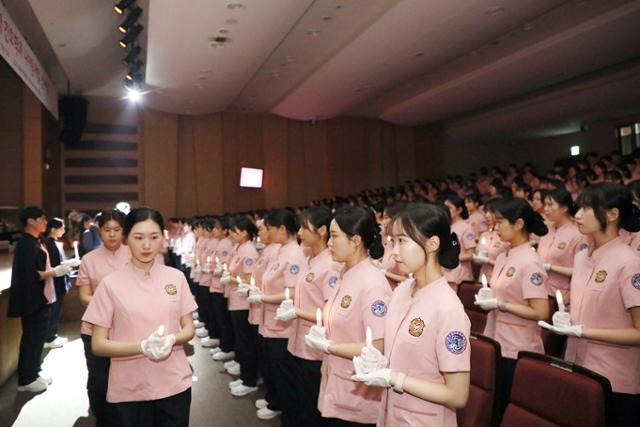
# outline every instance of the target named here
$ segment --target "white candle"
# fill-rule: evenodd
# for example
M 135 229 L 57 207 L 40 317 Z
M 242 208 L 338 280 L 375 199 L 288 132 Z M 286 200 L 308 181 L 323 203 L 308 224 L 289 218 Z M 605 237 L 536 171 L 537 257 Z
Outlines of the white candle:
M 409 273 L 409 278 L 413 279 L 414 278 L 414 274 L 413 273 Z
M 220 262 L 220 260 L 218 256 L 216 256 L 215 260 L 216 264 L 219 264 Z
M 261 240 L 259 236 L 256 238 L 256 242 L 259 243 L 261 242 Z
M 73 244 L 75 256 L 76 260 L 77 259 L 81 258 L 79 256 L 78 245 L 78 241 L 74 241 Z
M 372 347 L 372 332 L 370 328 L 370 327 L 367 326 L 366 331 L 366 346 L 368 347 Z
M 562 295 L 560 291 L 558 289 L 556 292 L 556 299 L 559 307 L 559 311 L 561 312 L 565 312 L 565 306 L 564 304 Z
M 250 279 L 250 285 L 253 287 L 255 287 L 255 280 L 253 276 L 251 276 Z
M 163 232 L 165 239 L 169 240 L 167 239 L 169 239 L 169 235 L 168 230 L 165 229 Z
M 392 241 L 392 237 L 391 236 L 387 236 L 387 241 L 390 242 Z
M 481 281 L 483 288 L 487 288 L 488 287 L 488 283 L 486 275 L 483 273 L 481 276 Z
M 486 246 L 486 237 L 483 236 L 480 240 L 481 245 Z
M 223 270 L 226 272 L 228 269 L 228 267 L 226 263 L 224 263 L 223 266 Z
M 322 325 L 322 312 L 320 308 L 317 308 L 316 313 L 316 325 L 319 327 L 323 326 Z
M 209 264 L 210 264 L 211 260 L 211 256 L 207 256 L 206 259 L 206 263 Z
M 290 295 L 289 288 L 285 288 L 285 300 L 289 300 L 290 299 Z
M 196 261 L 196 265 L 199 266 L 200 264 L 200 262 L 198 258 Z
M 237 283 L 240 284 L 242 283 L 242 280 L 240 276 L 238 275 L 237 274 L 236 279 Z
M 157 333 L 160 337 L 161 336 L 164 334 L 164 325 L 162 325 L 158 328 Z

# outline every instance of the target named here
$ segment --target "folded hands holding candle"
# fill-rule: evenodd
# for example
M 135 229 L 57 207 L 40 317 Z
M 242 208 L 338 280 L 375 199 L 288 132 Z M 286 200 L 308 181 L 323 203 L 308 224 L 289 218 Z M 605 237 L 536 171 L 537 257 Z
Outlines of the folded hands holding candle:
M 572 325 L 571 322 L 570 314 L 565 311 L 565 306 L 561 292 L 557 289 L 556 296 L 559 310 L 553 314 L 552 319 L 553 324 L 551 325 L 544 321 L 540 321 L 538 322 L 540 326 L 560 335 L 563 335 L 580 337 L 582 334 L 583 325 Z

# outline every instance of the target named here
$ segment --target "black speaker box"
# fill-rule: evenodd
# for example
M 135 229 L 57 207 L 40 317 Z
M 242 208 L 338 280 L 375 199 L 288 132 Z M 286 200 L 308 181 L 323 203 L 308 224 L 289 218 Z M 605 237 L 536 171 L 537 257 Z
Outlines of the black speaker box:
M 80 142 L 86 123 L 88 102 L 85 98 L 78 96 L 64 96 L 59 101 L 60 131 L 60 140 L 67 146 L 77 146 Z

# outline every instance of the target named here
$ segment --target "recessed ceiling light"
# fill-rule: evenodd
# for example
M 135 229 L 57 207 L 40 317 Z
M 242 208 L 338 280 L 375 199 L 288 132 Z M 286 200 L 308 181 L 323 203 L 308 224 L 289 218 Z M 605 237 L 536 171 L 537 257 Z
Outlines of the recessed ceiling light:
M 226 23 L 232 25 L 237 24 L 238 20 L 234 18 L 229 18 L 225 20 Z
M 529 31 L 535 28 L 534 24 L 531 23 L 527 23 L 523 26 L 523 30 L 525 31 Z
M 343 7 L 343 6 L 339 4 L 334 7 L 337 9 L 342 9 Z
M 323 21 L 331 21 L 333 18 L 330 16 L 325 16 L 321 19 L 323 19 Z
M 228 34 L 229 32 L 229 30 L 224 28 L 222 28 L 217 31 L 221 34 Z
M 231 3 L 227 3 L 226 7 L 231 10 L 238 10 L 245 9 L 246 6 L 242 3 L 238 2 L 229 2 Z
M 209 77 L 203 75 L 202 74 L 199 78 L 199 80 L 205 80 Z
M 223 48 L 227 45 L 226 44 L 216 43 L 214 42 L 210 44 L 210 47 L 215 48 Z
M 499 6 L 492 6 L 485 10 L 485 15 L 490 15 L 488 16 L 496 15 L 500 14 L 504 12 L 504 8 Z
M 417 57 L 421 57 L 424 56 L 424 53 L 422 52 L 418 52 L 413 56 Z
M 58 47 L 62 48 L 66 47 L 66 43 L 61 43 L 57 44 Z
M 309 30 L 305 33 L 309 36 L 314 37 L 319 37 L 321 33 L 317 30 L 315 30 L 311 29 L 313 30 Z
M 213 70 L 211 69 L 207 69 L 209 70 L 202 70 L 201 69 L 200 74 L 208 74 L 213 73 Z

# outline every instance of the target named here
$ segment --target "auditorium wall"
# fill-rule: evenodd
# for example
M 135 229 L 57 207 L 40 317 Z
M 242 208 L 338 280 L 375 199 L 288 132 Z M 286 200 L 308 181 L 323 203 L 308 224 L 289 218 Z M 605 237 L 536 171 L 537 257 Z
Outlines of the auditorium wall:
M 271 115 L 228 113 L 197 116 L 176 115 L 145 109 L 140 116 L 140 135 L 142 150 L 144 201 L 168 214 L 185 215 L 242 211 L 251 209 L 305 205 L 308 201 L 334 195 L 348 195 L 363 189 L 397 184 L 410 179 L 438 176 L 442 173 L 441 162 L 440 133 L 438 129 L 394 126 L 379 120 L 347 117 L 313 123 L 290 120 Z M 239 187 L 240 167 L 264 168 L 263 189 L 248 189 Z

